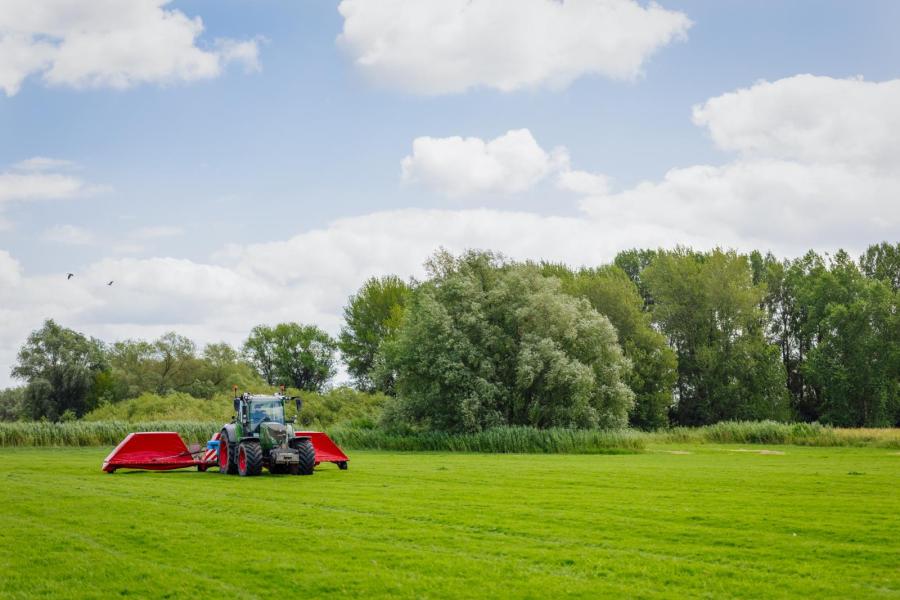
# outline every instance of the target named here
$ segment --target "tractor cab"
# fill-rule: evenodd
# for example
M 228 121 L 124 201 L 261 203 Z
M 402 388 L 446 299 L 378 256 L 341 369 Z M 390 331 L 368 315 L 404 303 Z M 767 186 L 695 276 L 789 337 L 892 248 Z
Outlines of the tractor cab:
M 268 395 L 252 395 L 247 392 L 234 399 L 235 420 L 242 426 L 243 435 L 250 435 L 259 436 L 262 424 L 280 425 L 283 429 L 288 423 L 285 418 L 285 402 L 288 398 L 282 394 Z M 296 401 L 298 414 L 302 405 L 299 398 L 291 398 Z
M 258 433 L 263 423 L 270 423 L 285 426 L 284 409 L 284 397 L 250 397 L 247 401 L 249 412 L 249 426 L 248 428 L 251 433 Z

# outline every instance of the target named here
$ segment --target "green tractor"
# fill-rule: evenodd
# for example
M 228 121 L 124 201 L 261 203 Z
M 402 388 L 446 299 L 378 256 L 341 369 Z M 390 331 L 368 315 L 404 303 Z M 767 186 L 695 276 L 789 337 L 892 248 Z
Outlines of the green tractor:
M 312 475 L 316 464 L 316 454 L 311 438 L 296 435 L 293 426 L 294 420 L 285 421 L 285 401 L 289 399 L 282 394 L 268 395 L 253 395 L 246 393 L 234 398 L 235 415 L 230 423 L 225 425 L 220 432 L 218 451 L 219 473 L 246 476 L 260 475 L 264 467 L 274 474 Z M 300 398 L 289 398 L 295 400 L 298 414 L 302 405 Z

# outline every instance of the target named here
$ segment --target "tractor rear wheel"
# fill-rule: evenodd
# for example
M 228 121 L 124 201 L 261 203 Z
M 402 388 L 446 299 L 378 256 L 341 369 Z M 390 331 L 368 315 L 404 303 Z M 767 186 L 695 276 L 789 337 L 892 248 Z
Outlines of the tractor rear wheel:
M 262 451 L 259 443 L 251 441 L 240 442 L 238 449 L 238 455 L 237 459 L 239 476 L 255 476 L 261 474 L 263 463 Z
M 299 465 L 296 465 L 296 469 L 291 470 L 292 474 L 305 475 L 313 475 L 316 459 L 315 450 L 310 439 L 300 440 L 296 447 L 299 452 Z
M 219 443 L 218 458 L 219 472 L 226 475 L 237 473 L 237 454 L 235 445 L 228 442 L 228 438 L 224 429 L 220 434 Z

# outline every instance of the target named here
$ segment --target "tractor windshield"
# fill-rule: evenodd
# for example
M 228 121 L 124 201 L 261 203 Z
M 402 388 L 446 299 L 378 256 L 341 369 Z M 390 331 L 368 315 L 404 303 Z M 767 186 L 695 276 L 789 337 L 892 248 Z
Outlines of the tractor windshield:
M 281 400 L 273 400 L 269 401 L 259 400 L 255 400 L 251 402 L 250 419 L 250 427 L 251 431 L 257 431 L 260 424 L 264 422 L 276 422 L 284 425 L 284 412 L 283 405 Z

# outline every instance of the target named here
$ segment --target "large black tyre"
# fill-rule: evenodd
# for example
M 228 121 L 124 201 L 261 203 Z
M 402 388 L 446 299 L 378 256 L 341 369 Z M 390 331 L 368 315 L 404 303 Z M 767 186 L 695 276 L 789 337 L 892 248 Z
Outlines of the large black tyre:
M 237 460 L 238 472 L 239 476 L 254 476 L 258 475 L 262 472 L 263 462 L 262 450 L 259 443 L 255 441 L 244 441 L 239 444 Z
M 292 469 L 292 474 L 305 475 L 312 475 L 314 472 L 316 457 L 314 448 L 310 439 L 300 440 L 296 447 L 299 452 L 299 465 L 296 466 L 296 469 Z
M 236 445 L 228 442 L 226 431 L 223 429 L 220 434 L 218 455 L 219 463 L 219 473 L 226 475 L 235 474 L 237 471 L 237 449 Z

